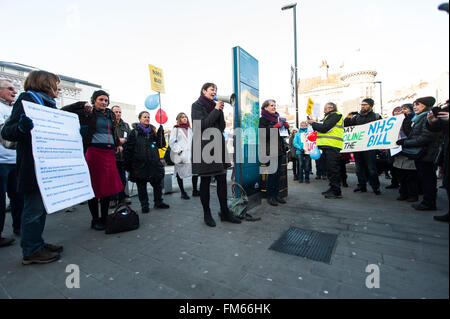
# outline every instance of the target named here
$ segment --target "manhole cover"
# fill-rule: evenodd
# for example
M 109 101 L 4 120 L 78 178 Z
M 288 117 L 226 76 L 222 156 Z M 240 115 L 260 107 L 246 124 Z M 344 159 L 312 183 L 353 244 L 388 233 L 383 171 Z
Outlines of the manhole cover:
M 295 227 L 291 227 L 274 243 L 272 245 L 269 249 L 288 254 L 304 257 L 312 260 L 330 263 L 332 253 L 336 244 L 337 235 L 333 234 L 323 233 L 309 230 L 305 230 Z

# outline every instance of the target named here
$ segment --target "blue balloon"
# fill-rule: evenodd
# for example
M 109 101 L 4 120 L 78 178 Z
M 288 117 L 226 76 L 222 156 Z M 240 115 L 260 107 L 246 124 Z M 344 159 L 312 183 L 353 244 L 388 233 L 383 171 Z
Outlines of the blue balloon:
M 150 110 L 153 110 L 159 107 L 160 105 L 160 101 L 159 94 L 153 94 L 155 95 L 150 95 L 146 98 L 145 103 L 145 107 Z
M 317 146 L 315 146 L 310 153 L 310 158 L 314 160 L 316 160 L 320 158 L 321 154 Z

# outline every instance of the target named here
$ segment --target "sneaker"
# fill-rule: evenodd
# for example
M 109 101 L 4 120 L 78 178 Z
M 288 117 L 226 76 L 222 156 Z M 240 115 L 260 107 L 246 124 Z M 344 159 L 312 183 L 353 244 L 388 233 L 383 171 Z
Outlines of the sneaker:
M 61 253 L 63 250 L 63 246 L 59 245 L 55 245 L 46 243 L 44 246 L 44 248 L 51 252 Z
M 165 202 L 163 202 L 159 204 L 155 204 L 154 208 L 165 209 L 171 208 L 170 207 L 169 205 L 164 203 Z
M 284 201 L 284 199 L 280 197 L 276 197 L 275 200 L 280 203 L 284 204 L 287 203 L 285 199 Z
M 45 247 L 42 247 L 41 249 L 29 256 L 23 258 L 22 263 L 23 265 L 34 264 L 32 263 L 43 264 L 50 263 L 58 260 L 60 257 L 59 253 L 49 251 L 49 250 L 45 249 Z
M 276 200 L 274 199 L 276 198 L 271 197 L 267 199 L 268 204 L 270 204 L 272 206 L 278 206 L 278 204 Z
M 185 200 L 189 200 L 191 198 L 187 195 L 188 194 L 184 192 L 181 194 L 181 198 Z
M 408 202 L 417 202 L 419 200 L 418 197 L 409 197 L 405 200 Z
M 193 190 L 192 196 L 195 197 L 199 197 L 200 196 L 200 192 L 197 190 Z
M 449 222 L 449 213 L 447 213 L 447 214 L 439 216 L 434 216 L 434 218 L 433 216 L 434 220 L 444 222 Z
M 399 187 L 400 186 L 396 185 L 391 184 L 385 187 L 387 189 L 395 189 Z
M 338 199 L 343 198 L 342 194 L 338 193 L 330 192 L 331 193 L 326 193 L 324 196 L 325 198 L 330 199 Z
M 436 206 L 429 206 L 422 204 L 424 203 L 420 203 L 418 204 L 412 204 L 411 206 L 415 209 L 421 211 L 432 211 L 436 210 Z
M 11 238 L 6 238 L 0 237 L 0 247 L 6 247 L 12 245 L 15 241 L 15 239 Z

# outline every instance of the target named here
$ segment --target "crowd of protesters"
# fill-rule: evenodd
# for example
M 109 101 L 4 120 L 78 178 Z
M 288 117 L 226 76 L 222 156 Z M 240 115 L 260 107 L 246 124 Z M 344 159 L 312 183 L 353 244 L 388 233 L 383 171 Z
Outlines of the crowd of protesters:
M 150 212 L 147 184 L 152 184 L 155 209 L 170 209 L 162 197 L 165 170 L 158 151 L 168 144 L 174 165 L 174 172 L 184 201 L 191 199 L 184 188 L 183 179 L 192 178 L 193 197 L 199 197 L 203 208 L 204 223 L 210 227 L 216 226 L 210 207 L 210 185 L 214 178 L 220 208 L 219 215 L 220 221 L 240 224 L 241 220 L 234 216 L 227 203 L 227 171 L 231 166 L 224 137 L 225 121 L 223 112 L 224 102 L 215 102 L 217 87 L 214 83 L 205 83 L 191 109 L 192 120 L 200 123 L 199 129 L 193 129 L 186 113 L 179 113 L 167 144 L 162 125 L 156 127 L 150 123 L 150 114 L 146 111 L 140 112 L 136 123 L 129 124 L 123 121 L 119 105 L 109 108 L 110 100 L 109 94 L 102 90 L 95 91 L 89 102 L 83 101 L 65 106 L 61 110 L 78 114 L 84 153 L 95 197 L 87 202 L 92 217 L 91 229 L 105 230 L 108 209 L 130 203 L 126 190 L 129 181 L 136 183 L 141 212 L 145 214 Z M 2 191 L 0 205 L 0 247 L 10 246 L 15 239 L 1 237 L 5 222 L 6 194 L 9 198 L 14 233 L 20 237 L 24 264 L 52 262 L 59 259 L 63 246 L 44 242 L 43 235 L 47 215 L 37 183 L 31 141 L 32 120 L 25 115 L 22 101 L 28 101 L 56 109 L 56 99 L 60 91 L 60 80 L 57 75 L 44 71 L 32 71 L 25 80 L 24 91 L 16 98 L 17 91 L 11 82 L 0 78 L 0 119 L 2 142 L 0 146 L 0 183 Z M 329 189 L 321 193 L 328 199 L 342 199 L 341 187 L 348 187 L 346 167 L 352 156 L 348 153 L 341 153 L 344 127 L 365 124 L 382 118 L 373 111 L 374 101 L 369 98 L 362 100 L 360 112 L 352 112 L 345 117 L 339 112 L 335 103 L 329 102 L 324 107 L 324 118 L 320 123 L 310 119 L 301 123 L 299 129 L 293 129 L 288 142 L 280 135 L 280 129 L 289 130 L 289 126 L 276 111 L 276 101 L 271 99 L 262 102 L 259 128 L 266 131 L 266 141 L 259 140 L 270 151 L 268 164 L 274 163 L 275 170 L 267 175 L 265 188 L 268 204 L 274 206 L 287 203 L 280 193 L 281 168 L 287 155 L 294 165 L 294 181 L 309 184 L 312 171 L 311 158 L 306 147 L 305 137 L 308 132 L 317 131 L 317 145 L 322 155 L 316 161 L 316 179 L 329 179 Z M 399 201 L 417 202 L 423 193 L 423 201 L 412 205 L 417 210 L 436 210 L 437 181 L 436 165 L 442 166 L 444 185 L 448 192 L 448 105 L 430 112 L 435 103 L 433 97 L 424 97 L 395 109 L 393 115 L 405 115 L 398 143 L 405 151 L 393 157 L 387 152 L 386 167 L 382 170 L 392 174 L 392 184 L 385 188 L 399 188 Z M 381 195 L 376 151 L 353 152 L 358 182 L 353 192 L 367 192 L 367 182 L 375 195 Z M 213 128 L 220 134 L 218 148 L 214 148 L 211 154 L 213 162 L 202 157 L 195 161 L 195 155 L 209 150 L 208 145 L 218 137 L 212 133 L 206 140 L 202 133 Z M 269 137 L 272 129 L 278 129 L 275 143 Z M 435 216 L 435 220 L 448 221 L 448 213 L 443 216 Z M 193 142 L 197 139 L 201 148 L 195 150 Z M 196 188 L 200 178 L 200 189 Z

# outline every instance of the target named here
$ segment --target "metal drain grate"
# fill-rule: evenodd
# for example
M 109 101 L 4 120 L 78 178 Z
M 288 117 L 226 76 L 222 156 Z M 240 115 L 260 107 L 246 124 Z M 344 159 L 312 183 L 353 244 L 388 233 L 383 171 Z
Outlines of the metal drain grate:
M 291 226 L 276 242 L 275 241 L 269 249 L 288 254 L 307 258 L 312 260 L 330 263 L 331 258 L 337 239 L 337 235 L 333 234 L 323 233 L 309 230 L 305 230 Z

